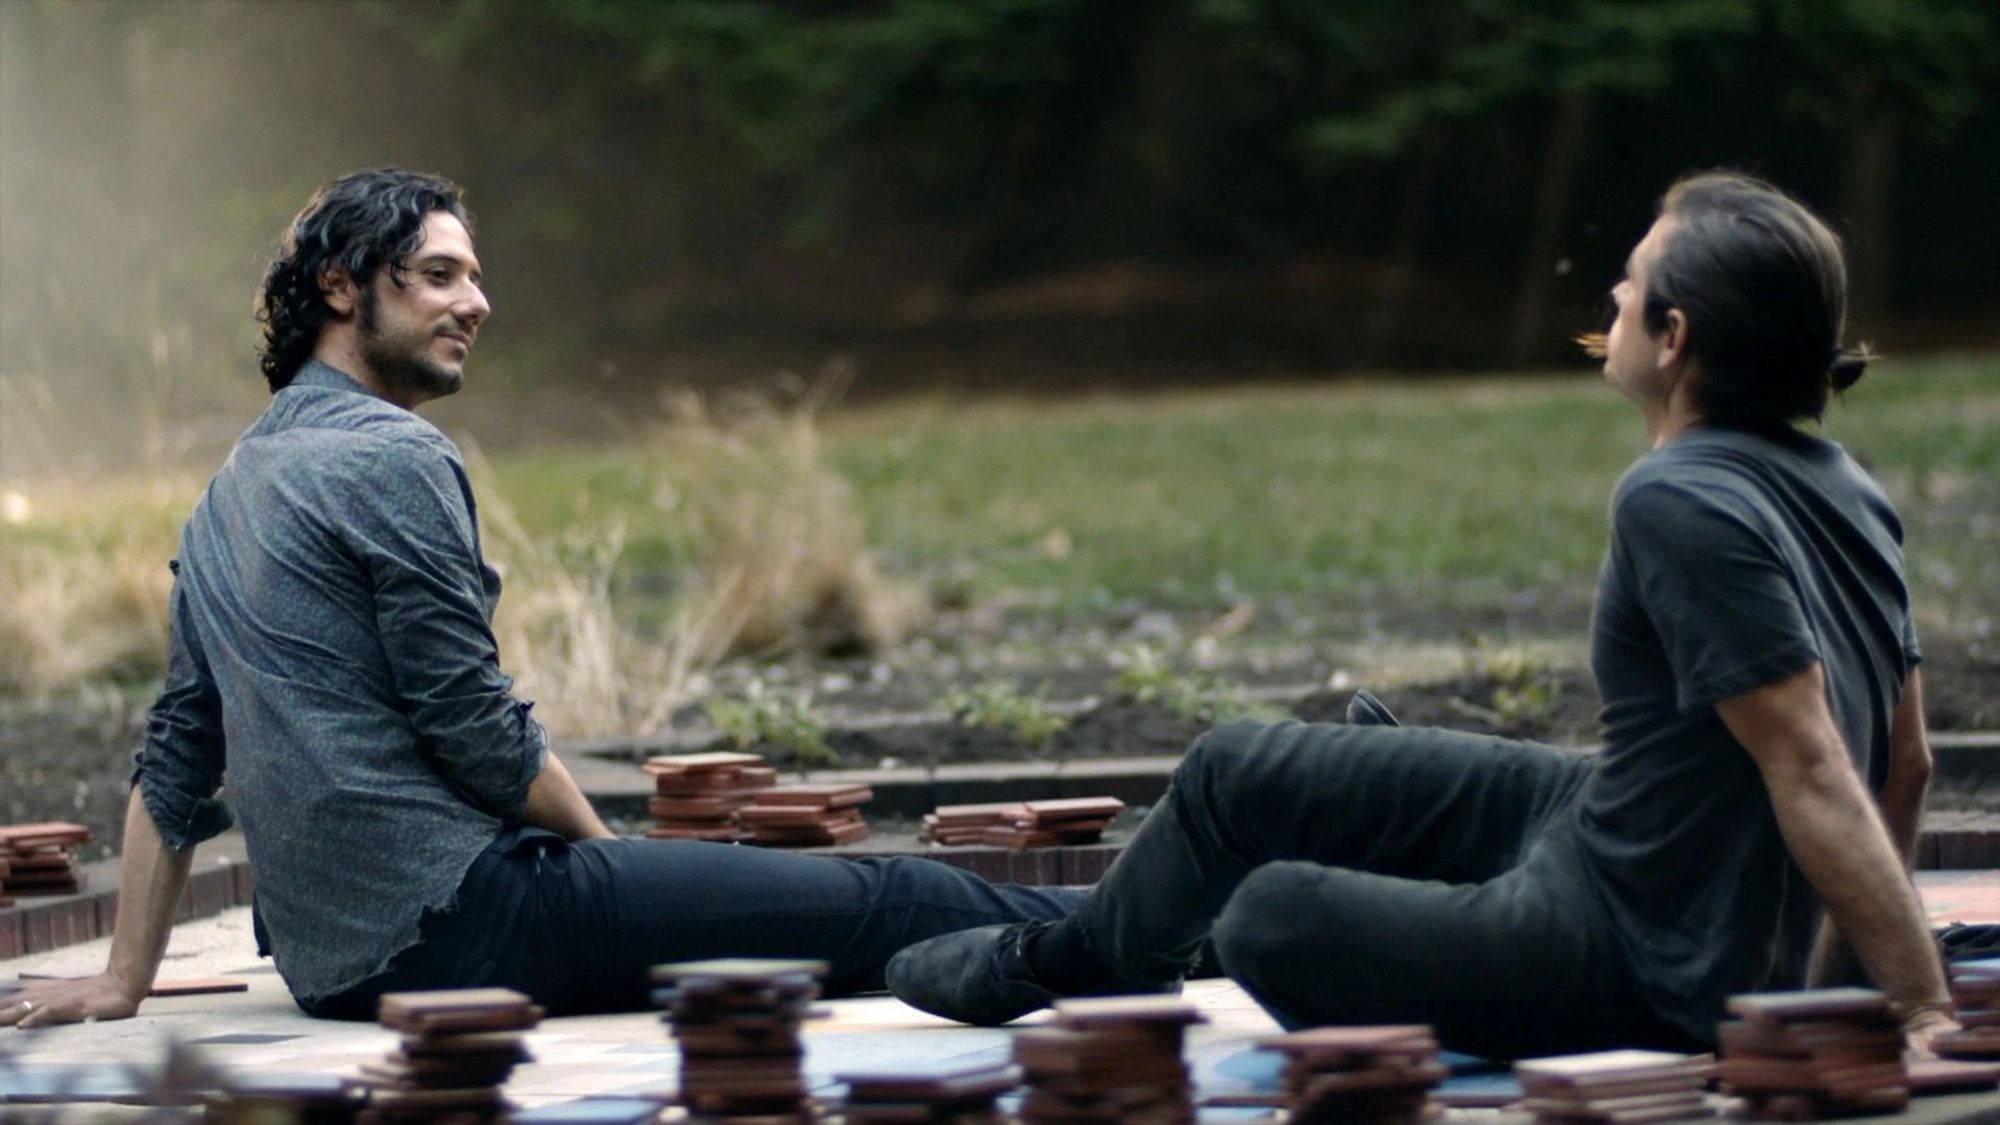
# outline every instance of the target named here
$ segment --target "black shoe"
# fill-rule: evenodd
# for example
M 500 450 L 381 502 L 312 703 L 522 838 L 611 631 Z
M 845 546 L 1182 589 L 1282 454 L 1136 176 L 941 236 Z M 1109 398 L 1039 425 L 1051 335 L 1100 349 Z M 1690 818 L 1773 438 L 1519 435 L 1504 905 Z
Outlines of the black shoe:
M 1379 699 L 1365 689 L 1358 689 L 1350 701 L 1345 712 L 1347 724 L 1356 725 L 1397 727 L 1401 724 Z
M 889 991 L 909 1006 L 952 1020 L 982 1026 L 999 1026 L 1050 1005 L 1067 995 L 1117 995 L 1179 991 L 1179 981 L 1163 985 L 1108 979 L 1101 988 L 1060 994 L 1037 981 L 1024 949 L 1027 938 L 1056 923 L 1036 921 L 986 926 L 947 934 L 914 944 L 894 955 L 884 968 Z

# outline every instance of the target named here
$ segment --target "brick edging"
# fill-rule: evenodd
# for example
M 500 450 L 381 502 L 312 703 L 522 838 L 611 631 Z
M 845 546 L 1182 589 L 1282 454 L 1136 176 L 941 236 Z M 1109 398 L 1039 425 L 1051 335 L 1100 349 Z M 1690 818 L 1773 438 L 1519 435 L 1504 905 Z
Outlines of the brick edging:
M 85 889 L 74 895 L 15 897 L 15 906 L 0 909 L 0 962 L 111 936 L 118 903 L 118 862 L 116 858 L 84 865 Z M 232 833 L 198 847 L 175 919 L 176 923 L 208 917 L 250 902 L 254 881 L 243 851 L 241 837 Z

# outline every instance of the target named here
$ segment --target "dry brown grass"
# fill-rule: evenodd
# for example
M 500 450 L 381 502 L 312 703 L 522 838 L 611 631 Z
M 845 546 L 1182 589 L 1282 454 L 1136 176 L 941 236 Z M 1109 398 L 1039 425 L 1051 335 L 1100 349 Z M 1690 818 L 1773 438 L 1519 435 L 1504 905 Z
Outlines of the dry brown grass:
M 767 396 L 739 394 L 713 404 L 687 391 L 664 397 L 664 418 L 654 442 L 685 500 L 677 506 L 700 552 L 688 597 L 690 612 L 683 623 L 691 650 L 710 660 L 738 654 L 768 656 L 800 651 L 834 655 L 873 652 L 896 643 L 921 613 L 921 598 L 881 577 L 867 548 L 865 529 L 847 484 L 831 466 L 822 442 L 820 418 L 845 384 L 838 376 L 827 376 L 784 405 Z
M 670 619 L 662 630 L 640 631 L 616 603 L 612 581 L 628 534 L 624 522 L 570 528 L 561 538 L 534 534 L 523 526 L 476 447 L 464 441 L 481 494 L 489 553 L 508 581 L 494 624 L 503 665 L 553 734 L 571 738 L 643 734 L 663 728 L 675 710 L 707 693 L 706 671 L 729 657 L 874 652 L 897 641 L 920 613 L 921 598 L 879 577 L 867 550 L 865 531 L 847 487 L 826 458 L 818 424 L 839 384 L 825 380 L 785 404 L 765 396 L 738 395 L 714 404 L 691 393 L 668 394 L 646 459 L 659 519 L 675 522 L 671 539 L 691 545 L 676 574 Z
M 703 672 L 731 656 L 871 652 L 893 643 L 916 617 L 921 599 L 881 579 L 869 555 L 864 528 L 846 484 L 832 468 L 821 441 L 820 419 L 840 387 L 837 378 L 796 393 L 789 402 L 740 395 L 713 404 L 687 393 L 669 396 L 649 447 L 634 453 L 647 466 L 673 541 L 685 544 L 664 627 L 642 630 L 616 598 L 614 580 L 627 538 L 625 522 L 593 523 L 578 512 L 566 526 L 524 527 L 474 442 L 461 438 L 480 493 L 486 550 L 507 581 L 495 624 L 503 666 L 552 732 L 568 739 L 654 732 L 708 688 Z M 28 486 L 0 485 L 0 693 L 43 695 L 109 681 L 133 682 L 161 674 L 166 650 L 165 604 L 172 580 L 165 564 L 200 483 L 195 478 L 156 474 L 149 478 Z
M 488 558 L 504 574 L 505 590 L 493 622 L 503 670 L 515 678 L 517 694 L 537 701 L 536 717 L 558 738 L 606 737 L 658 729 L 676 707 L 689 700 L 696 670 L 688 652 L 672 642 L 649 642 L 632 630 L 611 602 L 611 580 L 625 541 L 622 525 L 615 524 L 597 535 L 573 534 L 565 541 L 528 533 L 497 488 L 492 473 L 474 445 L 464 443 L 479 491 Z
M 169 505 L 188 497 L 184 488 L 160 488 L 141 501 L 62 503 L 56 516 L 38 514 L 32 497 L 17 487 L 4 489 L 8 519 L 0 534 L 0 655 L 0 691 L 39 697 L 95 683 L 141 679 L 163 674 L 167 647 L 166 604 L 172 581 L 167 565 L 174 551 L 174 522 L 161 517 Z

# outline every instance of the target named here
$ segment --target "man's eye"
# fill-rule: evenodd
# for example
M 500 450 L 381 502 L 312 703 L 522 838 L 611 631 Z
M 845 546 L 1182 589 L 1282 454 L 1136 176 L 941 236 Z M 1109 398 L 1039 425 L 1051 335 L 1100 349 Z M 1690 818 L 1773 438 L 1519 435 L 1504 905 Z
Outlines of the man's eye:
M 451 279 L 451 275 L 448 270 L 440 269 L 433 269 L 426 272 L 426 277 L 435 283 L 440 284 L 448 284 Z

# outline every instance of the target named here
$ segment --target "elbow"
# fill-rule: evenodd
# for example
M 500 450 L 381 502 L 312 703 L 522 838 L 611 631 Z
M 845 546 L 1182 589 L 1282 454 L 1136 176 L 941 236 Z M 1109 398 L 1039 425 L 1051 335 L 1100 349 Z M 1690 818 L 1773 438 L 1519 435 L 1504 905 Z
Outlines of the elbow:
M 1897 746 L 1890 762 L 1884 789 L 1903 792 L 1927 791 L 1935 772 L 1935 758 L 1926 741 L 1921 740 Z
M 546 734 L 540 725 L 527 717 L 524 704 L 504 734 L 506 751 L 494 752 L 490 728 L 477 732 L 461 732 L 461 736 L 438 745 L 435 762 L 463 799 L 481 811 L 504 821 L 520 821 L 534 782 L 540 776 L 549 755 Z

